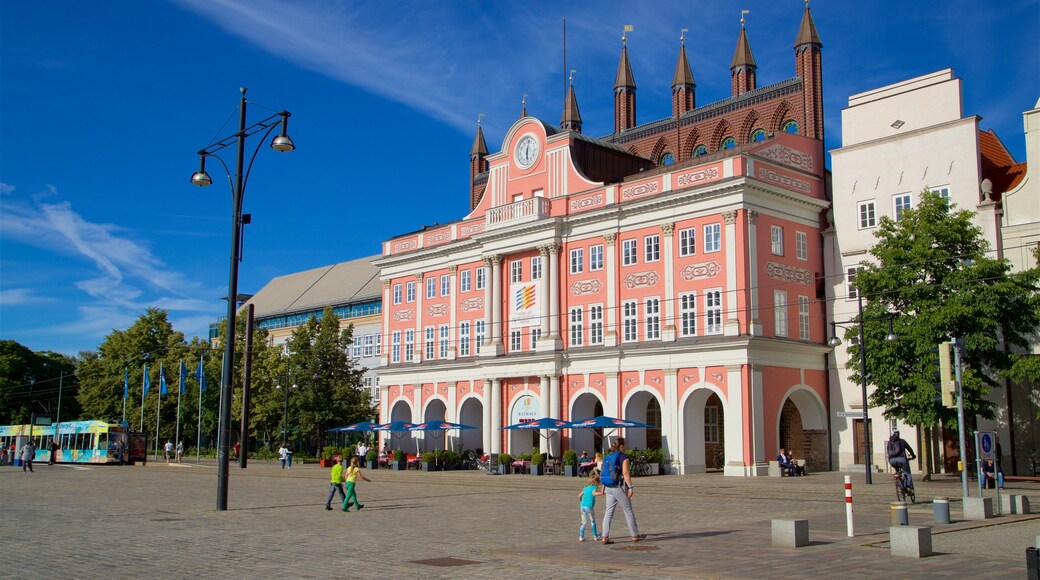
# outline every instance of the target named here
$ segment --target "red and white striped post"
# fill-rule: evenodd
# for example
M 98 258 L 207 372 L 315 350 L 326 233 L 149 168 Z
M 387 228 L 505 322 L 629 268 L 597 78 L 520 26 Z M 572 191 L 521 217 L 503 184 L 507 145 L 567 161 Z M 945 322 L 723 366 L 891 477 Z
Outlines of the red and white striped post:
M 851 476 L 845 476 L 844 479 L 845 499 L 846 507 L 847 531 L 848 537 L 854 537 L 853 508 L 852 489 Z

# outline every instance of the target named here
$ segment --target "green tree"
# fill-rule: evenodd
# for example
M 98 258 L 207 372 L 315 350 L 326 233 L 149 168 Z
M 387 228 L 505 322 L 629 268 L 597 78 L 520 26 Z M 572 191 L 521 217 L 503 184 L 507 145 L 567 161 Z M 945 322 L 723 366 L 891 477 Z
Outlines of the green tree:
M 325 430 L 346 423 L 364 420 L 371 416 L 372 410 L 367 391 L 362 388 L 361 381 L 365 369 L 357 367 L 347 353 L 352 341 L 353 326 L 340 330 L 339 319 L 330 307 L 325 309 L 320 320 L 313 316 L 303 325 L 297 328 L 288 342 L 293 379 L 297 386 L 289 395 L 289 427 L 299 427 L 300 433 L 315 451 L 321 447 L 325 439 Z
M 1040 302 L 1037 269 L 1013 274 L 1009 263 L 988 257 L 989 247 L 979 228 L 972 224 L 972 212 L 949 208 L 946 201 L 934 192 L 924 191 L 916 208 L 904 210 L 898 222 L 884 217 L 876 234 L 877 242 L 870 252 L 874 260 L 855 276 L 855 287 L 863 293 L 868 379 L 876 388 L 870 399 L 871 406 L 883 408 L 885 417 L 901 419 L 913 425 L 930 426 L 956 424 L 956 413 L 943 407 L 934 386 L 937 360 L 933 350 L 938 343 L 956 337 L 964 339 L 963 366 L 963 386 L 966 416 L 993 417 L 993 404 L 987 396 L 998 383 L 999 376 L 1012 368 L 1013 358 L 1001 349 L 1001 334 L 1010 346 L 1025 349 L 1040 326 Z M 856 370 L 851 380 L 860 381 L 858 345 L 851 345 L 848 368 Z M 884 340 L 890 317 L 899 340 L 892 342 Z M 850 339 L 858 332 L 854 327 L 845 334 Z
M 0 340 L 0 424 L 28 424 L 33 413 L 50 415 L 56 418 L 59 398 L 61 402 L 61 421 L 70 421 L 78 418 L 79 408 L 75 401 L 78 385 L 76 378 L 77 359 L 51 351 L 35 352 L 13 340 Z

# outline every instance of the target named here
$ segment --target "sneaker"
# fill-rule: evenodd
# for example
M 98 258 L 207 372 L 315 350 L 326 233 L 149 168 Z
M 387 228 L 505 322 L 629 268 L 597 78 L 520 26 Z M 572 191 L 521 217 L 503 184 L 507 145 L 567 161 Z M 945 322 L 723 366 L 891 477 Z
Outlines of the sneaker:
M 326 505 L 325 508 L 327 511 L 331 511 L 333 509 L 330 505 Z
M 633 536 L 633 542 L 639 542 L 646 539 L 646 534 L 637 534 L 639 535 Z
M 606 537 L 605 537 L 601 540 L 604 545 L 614 544 L 614 541 Z
M 360 510 L 364 508 L 364 505 L 358 504 L 356 505 L 356 509 L 360 511 Z
M 601 541 L 601 537 L 599 536 L 594 536 L 593 539 L 595 541 Z
M 581 537 L 579 537 L 578 540 L 580 542 L 585 542 L 585 538 Z

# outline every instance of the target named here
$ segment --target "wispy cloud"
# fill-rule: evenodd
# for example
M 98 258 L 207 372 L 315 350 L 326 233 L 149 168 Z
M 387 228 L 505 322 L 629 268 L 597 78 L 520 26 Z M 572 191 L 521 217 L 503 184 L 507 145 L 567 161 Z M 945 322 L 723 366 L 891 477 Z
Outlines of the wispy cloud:
M 48 298 L 37 295 L 35 290 L 30 288 L 9 288 L 7 289 L 0 289 L 0 307 L 8 307 L 20 305 L 35 304 L 44 303 L 53 301 L 53 299 Z

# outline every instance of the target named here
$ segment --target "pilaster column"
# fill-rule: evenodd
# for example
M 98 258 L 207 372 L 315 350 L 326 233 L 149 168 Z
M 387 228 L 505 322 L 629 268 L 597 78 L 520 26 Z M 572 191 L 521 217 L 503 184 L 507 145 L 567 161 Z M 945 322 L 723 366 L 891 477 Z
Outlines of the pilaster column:
M 616 291 L 617 269 L 616 244 L 617 234 L 612 232 L 604 235 L 605 248 L 606 290 L 606 302 L 604 306 L 606 317 L 606 327 L 604 333 L 604 346 L 609 347 L 618 346 L 618 330 L 617 323 L 619 306 Z
M 382 281 L 382 327 L 380 331 L 383 336 L 380 339 L 383 346 L 380 351 L 380 364 L 384 367 L 388 365 L 390 360 L 390 330 L 391 310 L 394 308 L 391 300 L 391 289 L 392 283 L 390 279 Z M 385 399 L 380 400 L 385 402 Z
M 413 362 L 417 363 L 422 362 L 425 353 L 424 349 L 425 335 L 423 331 L 423 322 L 424 318 L 423 305 L 423 299 L 425 295 L 424 279 L 425 277 L 424 273 L 417 273 L 415 276 L 416 293 L 415 294 L 416 300 L 415 335 L 416 337 L 412 345 L 413 351 Z
M 762 324 L 759 314 L 760 294 L 761 290 L 758 281 L 758 260 L 757 229 L 756 223 L 759 212 L 750 209 L 747 213 L 748 235 L 748 246 L 747 250 L 749 267 L 748 297 L 750 314 L 749 333 L 754 336 L 762 336 Z
M 604 407 L 604 414 L 608 416 L 620 417 L 624 416 L 620 412 L 620 383 L 619 381 L 620 373 L 616 372 L 606 372 L 606 403 Z
M 500 379 L 491 379 L 491 453 L 501 453 L 502 449 L 502 436 L 500 430 L 502 426 L 502 385 Z
M 551 399 L 549 383 L 549 376 L 540 376 L 540 383 L 539 410 L 539 417 L 547 417 L 551 416 L 550 405 Z
M 661 225 L 664 257 L 664 285 L 665 291 L 662 300 L 664 307 L 664 321 L 661 334 L 663 342 L 675 341 L 676 333 L 674 279 L 674 267 L 673 242 L 674 222 L 669 222 Z
M 549 377 L 549 408 L 548 415 L 555 418 L 561 418 L 561 393 L 559 376 L 553 375 Z M 562 449 L 561 433 L 558 429 L 550 438 L 550 450 L 554 455 L 559 456 Z
M 549 338 L 556 340 L 561 338 L 560 331 L 560 314 L 559 310 L 560 306 L 559 285 L 558 281 L 560 276 L 559 263 L 559 257 L 560 245 L 556 243 L 551 243 L 546 246 L 549 256 L 549 266 L 548 271 L 551 277 L 549 285 Z
M 722 291 L 725 302 L 725 309 L 723 313 L 723 335 L 728 336 L 737 336 L 739 333 L 737 297 L 733 291 L 737 287 L 737 264 L 738 248 L 736 232 L 737 211 L 727 211 L 722 213 L 725 223 L 723 238 L 723 251 L 727 266 L 727 275 L 726 286 Z
M 491 344 L 496 346 L 495 350 L 498 355 L 502 344 L 502 292 L 503 288 L 502 271 L 502 255 L 491 255 L 492 274 L 489 281 L 492 286 L 492 299 L 491 310 L 492 316 L 490 332 L 492 339 Z
M 458 302 L 456 290 L 457 286 L 457 273 L 458 267 L 452 264 L 449 268 L 449 313 L 448 360 L 453 360 L 457 358 L 457 307 Z
M 482 446 L 486 453 L 491 453 L 493 437 L 492 424 L 492 404 L 491 399 L 492 381 L 489 379 L 483 379 L 482 418 Z
M 664 380 L 664 400 L 661 406 L 662 410 L 662 462 L 667 461 L 670 456 L 680 460 L 684 457 L 684 449 L 682 421 L 679 420 L 680 415 L 677 379 L 677 369 L 667 368 L 663 370 Z M 669 473 L 674 473 L 669 465 Z
M 548 245 L 538 246 L 538 250 L 541 257 L 542 267 L 542 275 L 539 285 L 539 309 L 540 315 L 539 326 L 541 337 L 538 345 L 541 346 L 541 339 L 547 339 L 551 336 L 549 319 L 550 315 L 549 297 L 551 284 L 550 280 L 556 281 L 558 275 L 549 265 L 549 261 L 548 256 L 550 251 Z M 543 350 L 541 347 L 536 350 Z

